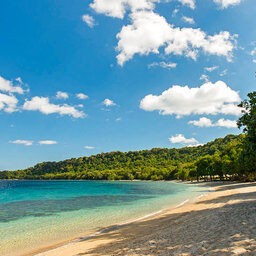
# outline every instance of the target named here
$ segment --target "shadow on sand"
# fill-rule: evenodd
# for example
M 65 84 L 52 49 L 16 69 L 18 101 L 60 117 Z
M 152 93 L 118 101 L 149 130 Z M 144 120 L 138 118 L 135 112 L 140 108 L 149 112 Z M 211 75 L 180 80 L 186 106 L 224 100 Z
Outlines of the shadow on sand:
M 78 256 L 91 255 L 193 255 L 256 255 L 256 192 L 251 193 L 238 193 L 228 196 L 222 196 L 216 199 L 201 201 L 196 204 L 214 204 L 212 208 L 190 211 L 182 213 L 175 213 L 166 215 L 156 219 L 133 223 L 123 227 L 113 226 L 111 227 L 96 238 L 97 240 L 108 239 L 115 241 L 100 245 L 83 253 L 77 254 Z M 250 184 L 230 184 L 221 186 L 217 191 L 221 191 L 251 186 L 255 186 L 255 184 Z M 219 207 L 220 202 L 226 203 L 232 200 L 239 200 L 239 201 Z

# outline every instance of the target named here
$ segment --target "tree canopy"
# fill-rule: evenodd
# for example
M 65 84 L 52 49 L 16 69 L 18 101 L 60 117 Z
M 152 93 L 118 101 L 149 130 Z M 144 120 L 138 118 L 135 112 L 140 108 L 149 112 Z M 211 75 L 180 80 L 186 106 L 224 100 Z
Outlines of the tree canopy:
M 238 106 L 242 108 L 242 113 L 243 115 L 238 119 L 237 124 L 239 128 L 243 128 L 243 131 L 246 135 L 244 144 L 243 145 L 243 149 L 240 156 L 241 162 L 243 162 L 243 172 L 249 174 L 251 174 L 255 172 L 256 159 L 256 91 L 253 92 L 248 94 L 248 98 L 241 102 Z
M 0 178 L 5 179 L 66 179 L 107 180 L 128 180 L 134 179 L 151 180 L 192 179 L 198 177 L 223 177 L 226 173 L 230 174 L 231 172 L 225 169 L 228 162 L 234 156 L 230 153 L 228 157 L 223 155 L 228 145 L 240 145 L 243 140 L 244 136 L 229 135 L 224 138 L 220 138 L 201 146 L 195 147 L 186 147 L 178 149 L 174 148 L 170 149 L 164 148 L 154 148 L 150 150 L 132 151 L 124 153 L 119 151 L 99 154 L 87 157 L 74 158 L 58 162 L 44 162 L 23 170 L 0 172 Z M 226 165 L 220 166 L 224 158 Z
M 248 93 L 248 98 L 243 101 L 238 105 L 242 110 L 242 115 L 237 122 L 238 128 L 243 128 L 244 134 L 236 135 L 228 135 L 224 138 L 219 138 L 202 146 L 192 147 L 186 147 L 178 149 L 156 148 L 149 150 L 122 152 L 119 151 L 99 154 L 87 157 L 74 158 L 58 162 L 44 162 L 23 170 L 11 171 L 4 171 L 0 172 L 0 179 L 66 179 L 71 180 L 75 179 L 92 180 L 131 180 L 135 179 L 148 180 L 164 180 L 179 179 L 183 180 L 204 179 L 222 179 L 256 180 L 256 92 Z

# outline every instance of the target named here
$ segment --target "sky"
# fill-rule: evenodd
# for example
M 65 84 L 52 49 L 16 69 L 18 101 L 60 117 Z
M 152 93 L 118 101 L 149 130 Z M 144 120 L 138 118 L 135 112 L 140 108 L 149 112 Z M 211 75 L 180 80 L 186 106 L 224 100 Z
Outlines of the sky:
M 163 147 L 169 148 L 200 145 L 229 134 L 238 134 L 242 132 L 236 128 L 236 121 L 242 113 L 236 105 L 255 89 L 256 53 L 256 7 L 255 0 L 76 0 L 71 2 L 67 0 L 0 1 L 1 14 L 0 19 L 1 38 L 0 43 L 0 170 L 11 170 L 22 169 L 46 161 L 58 161 L 74 157 L 89 156 L 103 152 L 140 150 Z

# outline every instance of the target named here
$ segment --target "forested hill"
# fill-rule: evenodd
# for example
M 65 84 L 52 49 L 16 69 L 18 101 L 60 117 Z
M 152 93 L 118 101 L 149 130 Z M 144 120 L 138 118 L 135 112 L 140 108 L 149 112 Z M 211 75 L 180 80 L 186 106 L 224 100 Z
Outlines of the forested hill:
M 106 179 L 152 179 L 156 180 L 161 179 L 174 179 L 184 166 L 189 166 L 199 159 L 205 156 L 220 155 L 228 145 L 238 143 L 243 140 L 244 135 L 240 135 L 228 135 L 224 138 L 219 138 L 202 146 L 192 147 L 186 147 L 178 149 L 174 148 L 170 149 L 164 148 L 154 148 L 150 150 L 132 151 L 124 153 L 119 151 L 107 153 L 103 153 L 87 157 L 74 158 L 58 162 L 44 162 L 24 170 L 10 171 L 6 171 L 0 172 L 0 179 Z

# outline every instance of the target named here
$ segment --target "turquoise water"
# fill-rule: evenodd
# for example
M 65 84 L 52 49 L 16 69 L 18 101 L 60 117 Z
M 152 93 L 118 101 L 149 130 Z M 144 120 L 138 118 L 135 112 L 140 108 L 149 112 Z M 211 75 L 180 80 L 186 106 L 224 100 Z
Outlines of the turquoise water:
M 134 182 L 126 181 L 0 181 L 0 256 L 19 255 L 23 252 L 27 252 L 78 237 L 87 235 L 93 232 L 98 231 L 110 225 L 130 221 L 160 210 L 166 208 L 177 205 L 190 198 L 193 198 L 205 192 L 205 188 L 201 188 L 197 186 L 184 184 L 180 184 L 169 182 L 146 182 L 138 181 Z

